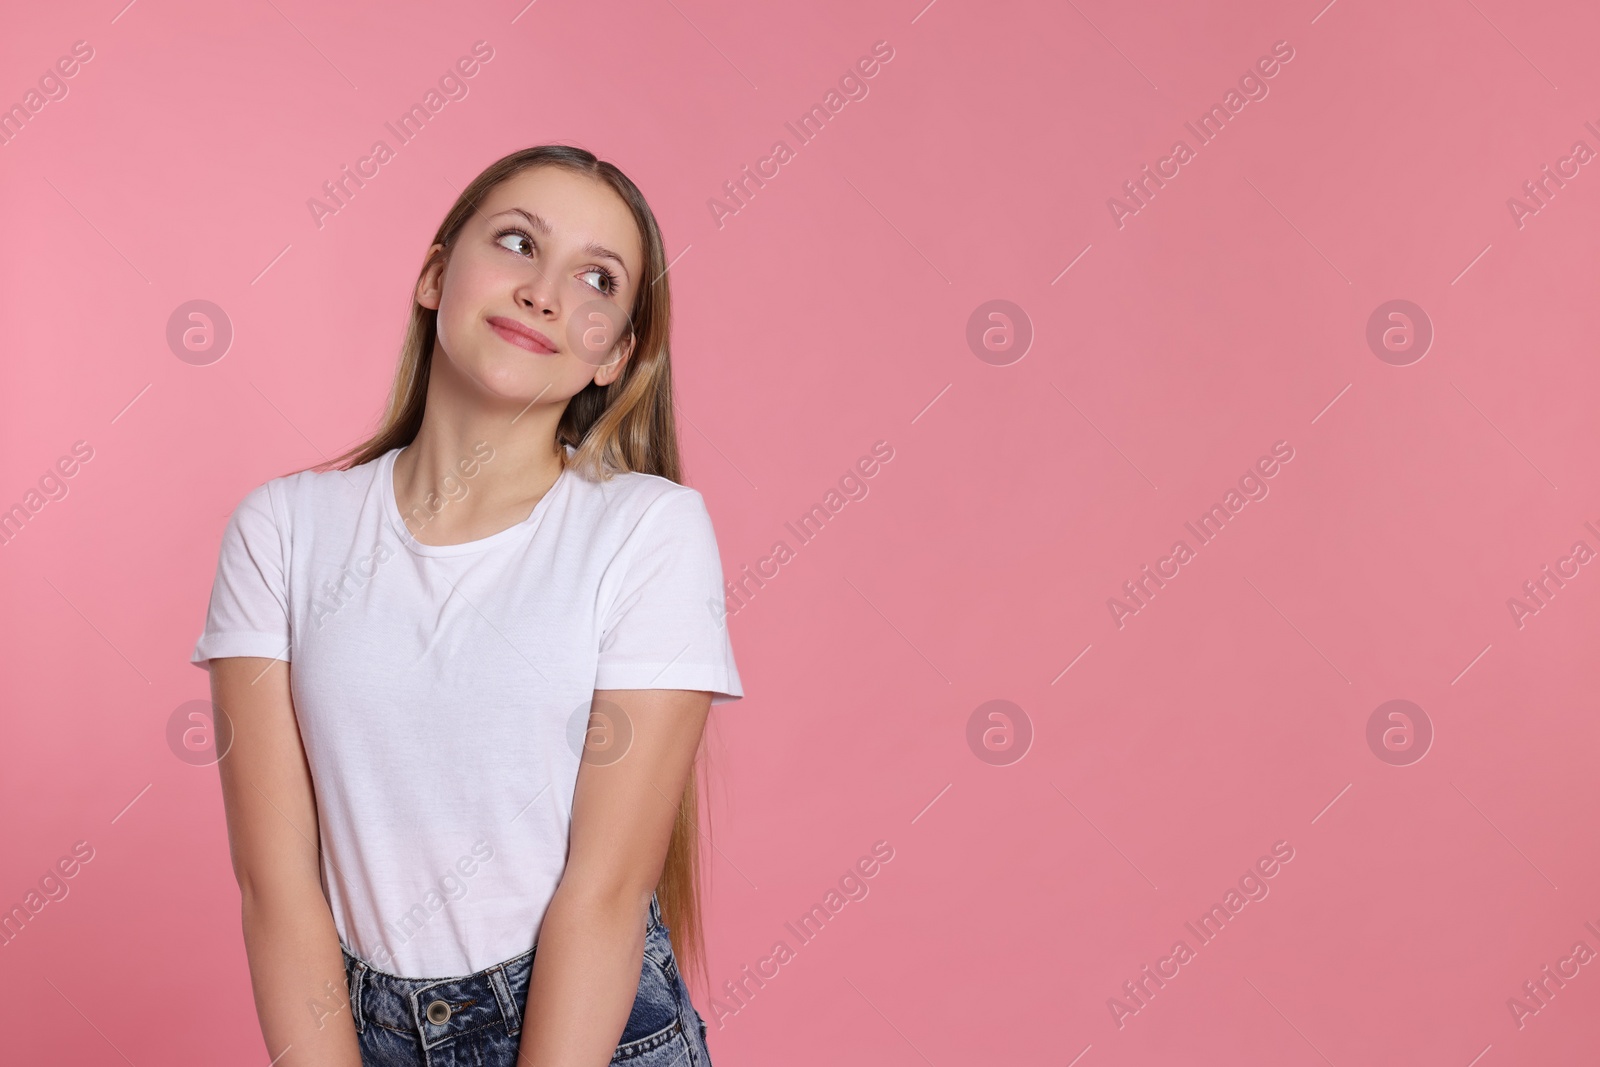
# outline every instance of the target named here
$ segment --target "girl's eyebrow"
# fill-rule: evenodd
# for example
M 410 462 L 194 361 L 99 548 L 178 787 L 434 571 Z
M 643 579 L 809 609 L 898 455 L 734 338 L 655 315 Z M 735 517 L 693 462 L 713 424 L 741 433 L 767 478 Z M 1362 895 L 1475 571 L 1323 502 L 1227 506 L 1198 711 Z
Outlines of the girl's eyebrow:
M 515 207 L 499 213 L 495 216 L 513 213 L 521 215 L 528 221 L 529 226 L 542 236 L 549 236 L 551 228 L 546 220 L 519 207 Z M 613 260 L 625 278 L 629 275 L 622 257 L 601 245 L 591 242 L 582 249 L 586 254 Z

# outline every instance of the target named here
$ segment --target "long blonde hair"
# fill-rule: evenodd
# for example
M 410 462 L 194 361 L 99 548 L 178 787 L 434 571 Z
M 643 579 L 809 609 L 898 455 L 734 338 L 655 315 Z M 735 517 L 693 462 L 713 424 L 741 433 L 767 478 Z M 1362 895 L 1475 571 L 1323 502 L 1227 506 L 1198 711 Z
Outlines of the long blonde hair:
M 614 165 L 579 147 L 543 144 L 514 152 L 492 163 L 465 188 L 442 221 L 430 245 L 444 246 L 424 260 L 418 278 L 438 256 L 447 261 L 463 225 L 499 184 L 524 171 L 541 166 L 559 166 L 606 183 L 628 205 L 637 224 L 643 248 L 642 277 L 625 330 L 634 335 L 634 347 L 621 375 L 605 387 L 591 382 L 568 402 L 556 431 L 557 443 L 575 448 L 570 462 L 586 477 L 603 480 L 620 471 L 646 472 L 681 483 L 670 361 L 670 294 L 664 246 L 657 221 L 638 187 Z M 348 470 L 413 442 L 422 424 L 437 327 L 437 312 L 416 302 L 414 285 L 409 318 L 387 407 L 375 433 L 364 442 L 311 470 Z M 705 976 L 704 938 L 700 911 L 698 841 L 700 835 L 697 770 L 691 767 L 656 893 L 684 974 L 696 971 Z

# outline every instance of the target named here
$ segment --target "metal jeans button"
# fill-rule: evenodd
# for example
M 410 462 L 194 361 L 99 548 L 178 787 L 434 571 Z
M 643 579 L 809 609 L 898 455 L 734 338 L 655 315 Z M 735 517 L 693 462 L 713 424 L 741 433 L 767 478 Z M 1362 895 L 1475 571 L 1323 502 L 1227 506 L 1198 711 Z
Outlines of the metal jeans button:
M 451 1017 L 451 1006 L 441 999 L 437 999 L 428 1004 L 425 1013 L 428 1021 L 436 1025 L 444 1025 Z

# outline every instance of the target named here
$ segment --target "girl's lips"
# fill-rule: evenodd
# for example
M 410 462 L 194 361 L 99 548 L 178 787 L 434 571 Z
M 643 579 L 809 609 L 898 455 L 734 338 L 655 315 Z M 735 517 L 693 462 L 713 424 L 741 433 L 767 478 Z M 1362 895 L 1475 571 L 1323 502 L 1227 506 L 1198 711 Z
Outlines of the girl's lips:
M 558 350 L 547 336 L 540 332 L 524 325 L 505 318 L 496 316 L 488 320 L 490 325 L 500 337 L 515 345 L 539 354 L 553 354 Z

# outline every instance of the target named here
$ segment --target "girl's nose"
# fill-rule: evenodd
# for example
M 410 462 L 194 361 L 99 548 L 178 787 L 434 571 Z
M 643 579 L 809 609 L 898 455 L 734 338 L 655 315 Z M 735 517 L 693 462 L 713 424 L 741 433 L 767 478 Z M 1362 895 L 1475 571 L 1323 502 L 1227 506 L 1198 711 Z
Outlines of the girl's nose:
M 560 307 L 557 289 L 552 280 L 536 270 L 519 290 L 518 299 L 526 307 L 546 317 L 559 317 Z

